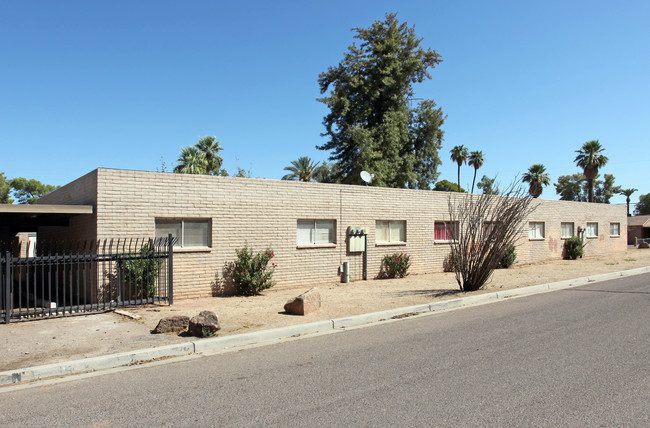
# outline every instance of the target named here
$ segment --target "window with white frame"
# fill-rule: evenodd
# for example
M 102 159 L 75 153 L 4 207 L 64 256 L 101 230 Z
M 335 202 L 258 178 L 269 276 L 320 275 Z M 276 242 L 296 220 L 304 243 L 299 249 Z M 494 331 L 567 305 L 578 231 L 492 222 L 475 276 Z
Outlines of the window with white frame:
M 561 238 L 569 238 L 573 236 L 574 236 L 574 223 L 572 222 L 562 222 L 561 225 Z
M 376 220 L 376 243 L 401 243 L 406 242 L 406 221 L 384 220 Z
M 320 245 L 335 244 L 335 220 L 297 220 L 297 245 Z
M 211 229 L 211 223 L 209 219 L 155 219 L 155 238 L 167 238 L 170 233 L 176 239 L 174 247 L 175 248 L 210 247 Z
M 591 238 L 599 237 L 598 236 L 598 223 L 596 222 L 587 222 L 586 227 L 586 237 Z
M 620 236 L 620 223 L 610 223 L 610 236 Z
M 434 241 L 455 241 L 457 238 L 457 230 L 458 222 L 444 221 L 434 221 Z
M 544 222 L 529 222 L 529 239 L 544 239 L 545 237 L 545 231 Z

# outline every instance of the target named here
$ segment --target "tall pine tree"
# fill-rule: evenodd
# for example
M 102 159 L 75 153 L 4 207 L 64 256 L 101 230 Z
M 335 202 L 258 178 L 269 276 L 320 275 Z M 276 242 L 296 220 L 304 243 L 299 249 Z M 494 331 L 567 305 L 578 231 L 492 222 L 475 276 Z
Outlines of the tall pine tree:
M 330 111 L 323 121 L 326 131 L 321 135 L 329 137 L 329 141 L 317 149 L 330 151 L 330 160 L 334 161 L 336 168 L 336 181 L 349 184 L 361 184 L 360 173 L 363 169 L 374 174 L 373 184 L 379 186 L 429 189 L 439 176 L 437 169 L 441 162 L 437 152 L 441 147 L 444 132 L 440 129 L 446 119 L 441 108 L 437 108 L 434 100 L 423 100 L 412 107 L 414 96 L 412 85 L 431 78 L 429 71 L 443 60 L 436 51 L 420 47 L 421 39 L 416 37 L 414 28 L 398 21 L 395 14 L 386 14 L 384 21 L 377 21 L 368 29 L 358 28 L 352 29 L 357 33 L 354 37 L 360 41 L 358 46 L 353 42 L 340 64 L 319 75 L 320 94 L 330 91 L 328 95 L 317 100 L 327 105 Z

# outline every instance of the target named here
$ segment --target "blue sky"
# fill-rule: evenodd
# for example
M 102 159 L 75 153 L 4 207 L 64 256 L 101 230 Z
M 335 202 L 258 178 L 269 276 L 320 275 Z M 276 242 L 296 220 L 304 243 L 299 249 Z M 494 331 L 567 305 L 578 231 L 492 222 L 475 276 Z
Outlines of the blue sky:
M 338 63 L 353 40 L 352 27 L 367 27 L 388 12 L 398 12 L 398 18 L 414 26 L 423 46 L 437 50 L 444 60 L 432 73 L 433 79 L 416 87 L 416 97 L 434 99 L 447 115 L 440 179 L 456 180 L 456 166 L 449 158 L 449 149 L 460 144 L 485 153 L 485 163 L 477 175 L 497 176 L 505 184 L 536 162 L 545 164 L 554 183 L 559 175 L 576 173 L 575 152 L 586 140 L 599 139 L 610 161 L 601 172 L 614 174 L 618 185 L 640 189 L 631 199 L 650 192 L 648 175 L 650 103 L 650 1 L 623 1 L 351 1 L 238 1 L 16 1 L 0 1 L 0 119 L 1 169 L 9 178 L 22 176 L 61 186 L 98 167 L 159 171 L 162 158 L 172 170 L 182 146 L 193 145 L 200 136 L 215 135 L 223 147 L 224 167 L 232 173 L 239 167 L 250 170 L 254 177 L 279 179 L 292 160 L 305 155 L 325 161 L 329 154 L 314 148 L 325 141 L 320 135 L 326 108 L 315 100 L 319 95 L 318 74 Z M 463 186 L 471 185 L 473 168 L 463 167 L 461 179 Z M 553 186 L 547 187 L 541 198 L 557 199 Z M 616 196 L 611 202 L 624 204 L 624 197 Z

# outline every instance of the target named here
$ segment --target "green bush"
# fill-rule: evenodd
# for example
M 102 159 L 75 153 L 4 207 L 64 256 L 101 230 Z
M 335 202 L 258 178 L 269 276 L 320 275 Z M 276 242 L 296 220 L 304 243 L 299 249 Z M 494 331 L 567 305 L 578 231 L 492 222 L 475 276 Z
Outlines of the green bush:
M 443 261 L 443 271 L 446 272 L 455 272 L 458 270 L 459 262 L 457 255 L 453 248 Z
M 123 260 L 119 261 L 118 266 L 119 273 L 123 280 L 130 290 L 131 296 L 122 296 L 128 298 L 135 296 L 139 298 L 152 298 L 156 296 L 157 288 L 157 281 L 162 263 L 161 259 L 153 258 L 154 251 L 147 243 L 141 247 L 139 254 L 141 258 Z
M 569 259 L 574 260 L 578 258 L 583 256 L 583 250 L 585 245 L 581 239 L 577 236 L 573 236 L 565 240 L 564 245 L 564 258 L 568 260 Z
M 405 278 L 408 274 L 408 270 L 410 266 L 410 256 L 405 253 L 395 253 L 391 255 L 386 255 L 383 260 L 384 265 L 385 269 L 385 276 L 388 278 Z
M 236 250 L 237 258 L 234 263 L 232 275 L 233 282 L 240 294 L 248 296 L 258 294 L 262 291 L 271 287 L 276 284 L 272 279 L 276 264 L 271 262 L 271 266 L 267 265 L 274 256 L 274 252 L 269 248 L 254 255 L 247 243 L 244 248 Z
M 507 250 L 504 254 L 499 263 L 498 268 L 502 269 L 506 269 L 512 266 L 516 260 L 516 248 L 514 244 L 509 246 Z

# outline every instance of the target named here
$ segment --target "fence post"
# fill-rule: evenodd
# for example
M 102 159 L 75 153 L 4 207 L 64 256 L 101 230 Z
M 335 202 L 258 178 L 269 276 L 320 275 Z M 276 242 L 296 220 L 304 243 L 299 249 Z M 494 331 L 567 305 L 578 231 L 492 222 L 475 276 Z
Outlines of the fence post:
M 4 284 L 0 285 L 4 288 L 4 296 L 5 318 L 5 322 L 7 325 L 10 321 L 12 310 L 11 303 L 11 298 L 10 294 L 11 290 L 11 280 L 10 276 L 11 270 L 10 268 L 11 264 L 11 254 L 8 250 L 5 254 L 5 267 Z M 1 262 L 0 264 L 0 270 L 1 268 Z
M 173 237 L 171 233 L 168 236 L 168 296 L 169 306 L 173 305 Z

